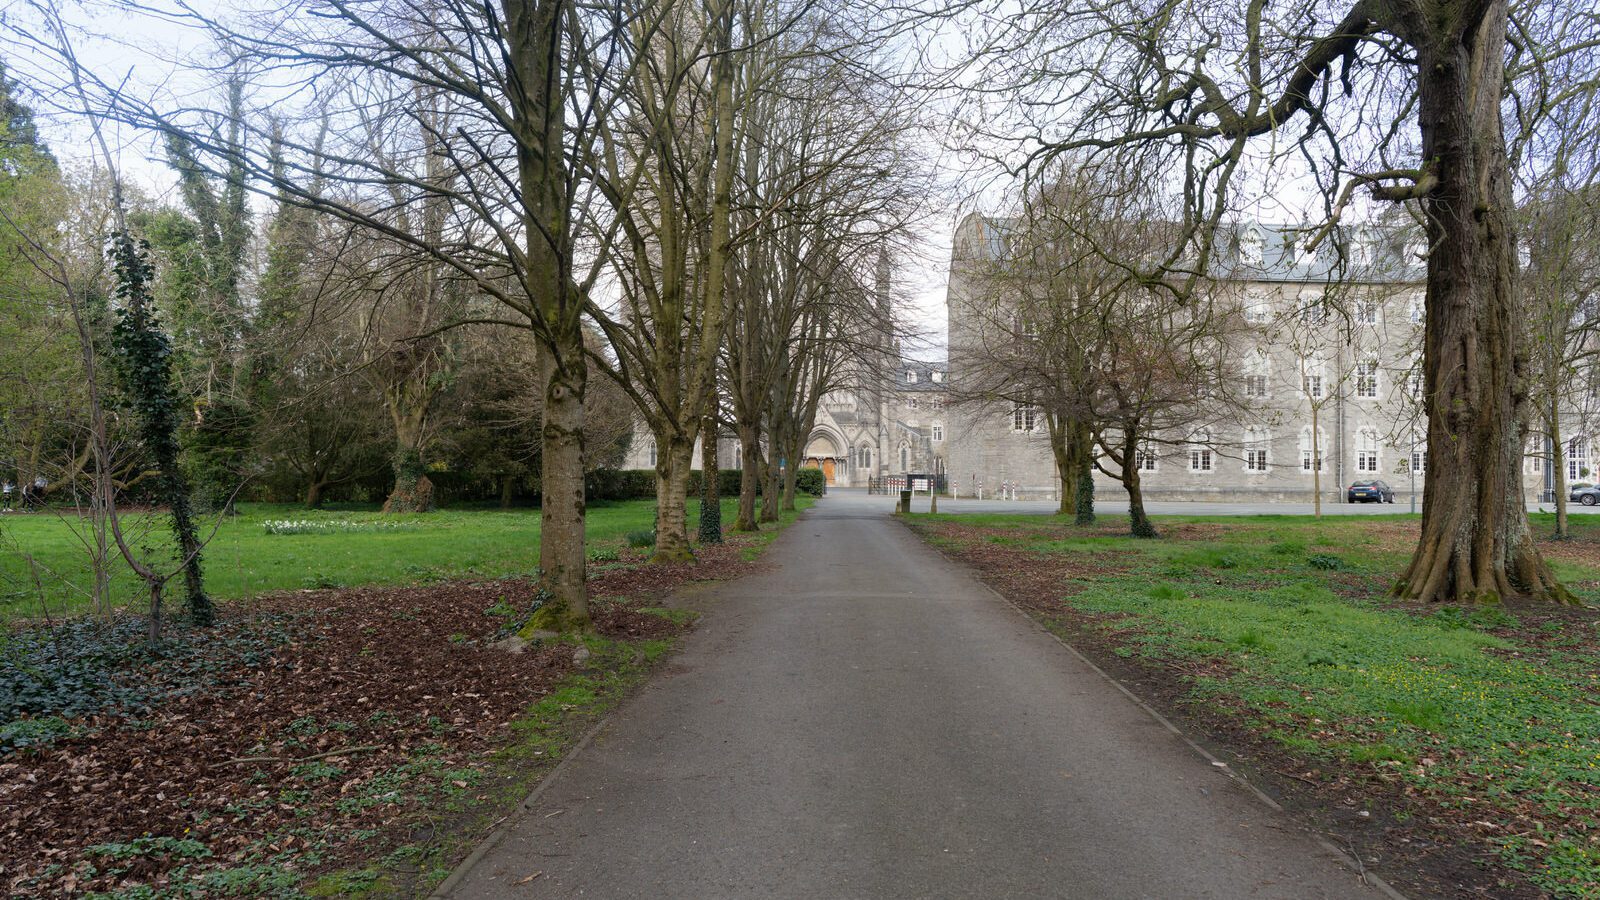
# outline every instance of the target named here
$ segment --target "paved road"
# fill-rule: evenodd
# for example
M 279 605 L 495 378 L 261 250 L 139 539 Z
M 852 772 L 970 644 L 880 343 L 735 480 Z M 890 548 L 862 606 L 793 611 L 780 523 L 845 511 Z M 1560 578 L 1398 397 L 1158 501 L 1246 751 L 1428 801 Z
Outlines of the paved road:
M 666 671 L 619 711 L 593 742 L 556 774 L 533 806 L 452 890 L 455 897 L 902 898 L 1352 898 L 1379 896 L 1306 834 L 1215 768 L 1036 626 L 927 548 L 865 496 L 838 495 L 823 500 L 775 544 L 768 558 L 773 570 L 724 585 L 706 603 L 707 615 Z

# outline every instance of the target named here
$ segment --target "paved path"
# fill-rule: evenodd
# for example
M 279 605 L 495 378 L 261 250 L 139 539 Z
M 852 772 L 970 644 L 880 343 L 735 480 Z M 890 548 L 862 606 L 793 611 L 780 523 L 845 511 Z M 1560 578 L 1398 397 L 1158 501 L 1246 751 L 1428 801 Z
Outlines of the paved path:
M 1274 515 L 1311 516 L 1315 507 L 1309 502 L 1146 501 L 1146 513 L 1153 516 L 1170 515 L 1183 516 Z M 967 498 L 955 499 L 940 497 L 940 514 L 996 513 L 1054 515 L 1059 505 L 1053 500 L 1031 500 L 1003 501 L 988 498 L 981 500 Z M 1405 514 L 1411 511 L 1407 500 L 1401 499 L 1393 504 L 1324 502 L 1322 509 L 1324 515 L 1355 515 L 1376 516 Z M 897 497 L 881 495 L 867 495 L 864 489 L 830 488 L 830 496 L 848 496 L 872 503 L 875 508 L 892 511 Z M 1127 516 L 1128 506 L 1125 496 L 1118 494 L 1107 496 L 1103 494 L 1095 500 L 1097 513 Z M 1600 506 L 1588 507 L 1573 502 L 1568 508 L 1571 514 L 1600 514 Z M 929 496 L 918 493 L 913 502 L 914 512 L 928 512 Z M 1529 512 L 1554 512 L 1553 503 L 1529 503 Z
M 708 614 L 666 671 L 621 709 L 586 748 L 555 774 L 533 806 L 453 888 L 454 897 L 897 898 L 1357 898 L 1377 895 L 1305 833 L 1220 772 L 1040 629 L 929 549 L 866 497 L 827 497 L 783 535 L 766 557 L 773 569 L 723 586 L 704 604 Z

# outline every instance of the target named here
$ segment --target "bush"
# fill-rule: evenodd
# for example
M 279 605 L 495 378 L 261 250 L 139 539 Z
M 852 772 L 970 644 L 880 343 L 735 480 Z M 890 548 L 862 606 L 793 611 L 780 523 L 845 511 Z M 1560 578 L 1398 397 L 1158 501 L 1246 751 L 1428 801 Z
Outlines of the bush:
M 617 501 L 655 498 L 656 476 L 653 469 L 597 469 L 586 476 L 586 499 L 594 501 Z M 806 468 L 798 471 L 796 478 L 796 492 L 820 497 L 825 491 L 825 477 L 820 469 Z M 738 496 L 742 469 L 722 469 L 718 475 L 718 495 L 725 497 Z M 691 471 L 688 487 L 688 496 L 692 500 L 702 492 L 702 471 Z M 761 486 L 758 481 L 758 493 Z
M 796 493 L 804 493 L 813 496 L 820 496 L 825 493 L 826 485 L 824 474 L 820 469 L 812 468 L 803 468 L 798 471 L 796 481 Z
M 625 536 L 626 541 L 630 547 L 637 548 L 653 547 L 656 540 L 655 532 L 652 530 L 647 531 L 643 530 L 629 531 Z

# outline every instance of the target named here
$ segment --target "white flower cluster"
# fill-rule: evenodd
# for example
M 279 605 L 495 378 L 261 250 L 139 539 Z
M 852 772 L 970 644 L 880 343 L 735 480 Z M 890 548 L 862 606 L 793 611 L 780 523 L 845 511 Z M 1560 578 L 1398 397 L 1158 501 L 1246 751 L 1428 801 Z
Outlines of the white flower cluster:
M 400 522 L 339 520 L 267 520 L 262 523 L 266 534 L 273 535 L 326 534 L 395 530 L 415 527 L 415 523 Z

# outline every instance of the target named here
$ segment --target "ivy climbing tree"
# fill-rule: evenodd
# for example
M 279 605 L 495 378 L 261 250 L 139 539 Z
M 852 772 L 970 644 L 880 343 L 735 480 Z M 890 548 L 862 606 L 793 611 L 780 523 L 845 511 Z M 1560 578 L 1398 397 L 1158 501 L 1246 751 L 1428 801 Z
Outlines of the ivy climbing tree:
M 153 307 L 151 289 L 153 273 L 147 243 L 134 239 L 127 231 L 117 231 L 112 237 L 109 252 L 114 268 L 116 297 L 120 302 L 112 332 L 112 347 L 117 375 L 127 403 L 133 413 L 141 441 L 156 467 L 158 493 L 169 507 L 185 583 L 187 611 L 194 624 L 205 626 L 214 623 L 214 607 L 204 588 L 201 556 L 202 546 L 195 524 L 188 482 L 180 466 L 179 402 L 173 379 L 171 340 L 161 329 Z

